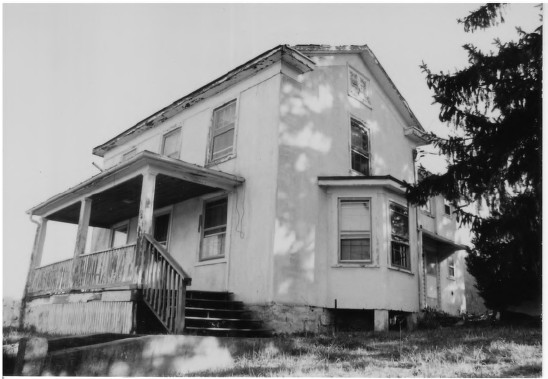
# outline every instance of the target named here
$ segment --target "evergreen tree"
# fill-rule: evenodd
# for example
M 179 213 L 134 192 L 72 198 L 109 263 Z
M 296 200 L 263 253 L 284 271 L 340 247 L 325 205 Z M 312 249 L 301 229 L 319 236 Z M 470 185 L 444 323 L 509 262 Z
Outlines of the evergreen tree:
M 430 174 L 408 189 L 408 199 L 415 204 L 424 204 L 430 196 L 441 195 L 453 203 L 457 219 L 462 223 L 470 225 L 473 235 L 472 246 L 467 259 L 468 270 L 476 278 L 478 290 L 488 308 L 503 312 L 508 306 L 519 304 L 525 300 L 539 300 L 542 289 L 541 266 L 541 151 L 542 99 L 542 26 L 529 33 L 518 28 L 518 41 L 504 43 L 495 39 L 496 52 L 484 53 L 472 45 L 464 45 L 469 57 L 467 67 L 452 73 L 433 73 L 425 64 L 421 65 L 429 87 L 434 93 L 434 101 L 442 107 L 438 119 L 451 125 L 453 132 L 449 138 L 442 138 L 432 133 L 428 136 L 433 144 L 448 158 L 447 172 L 438 175 Z M 490 3 L 481 7 L 459 22 L 463 24 L 465 32 L 473 32 L 503 22 L 503 5 Z M 470 204 L 482 204 L 488 208 L 490 216 L 484 217 L 466 210 Z

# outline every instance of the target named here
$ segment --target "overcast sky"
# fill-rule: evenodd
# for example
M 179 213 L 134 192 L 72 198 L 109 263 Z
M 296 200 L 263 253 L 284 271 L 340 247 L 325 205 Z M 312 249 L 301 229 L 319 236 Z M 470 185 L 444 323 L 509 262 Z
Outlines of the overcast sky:
M 500 37 L 504 41 L 516 38 L 515 25 L 529 31 L 539 25 L 539 10 L 531 5 L 514 3 L 506 9 L 506 23 L 487 32 L 465 33 L 456 21 L 478 6 L 473 4 L 376 5 L 372 4 L 335 5 L 331 4 L 259 4 L 222 5 L 168 4 L 161 5 L 135 4 L 3 4 L 3 119 L 4 133 L 3 200 L 4 296 L 18 297 L 22 295 L 36 227 L 24 212 L 31 207 L 97 173 L 92 161 L 101 164 L 101 158 L 91 155 L 92 149 L 146 117 L 238 65 L 279 44 L 368 44 L 427 130 L 440 130 L 437 112 L 419 66 L 423 60 L 438 72 L 466 66 L 467 57 L 461 46 L 471 42 L 484 49 L 491 49 L 494 37 Z M 73 234 L 63 241 L 48 241 L 49 245 L 67 246 L 69 257 L 75 241 Z M 60 259 L 49 250 L 44 262 Z

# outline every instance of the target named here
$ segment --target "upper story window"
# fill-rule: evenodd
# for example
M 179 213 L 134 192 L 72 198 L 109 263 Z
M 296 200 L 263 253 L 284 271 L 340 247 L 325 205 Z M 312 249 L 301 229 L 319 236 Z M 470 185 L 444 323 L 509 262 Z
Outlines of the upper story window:
M 409 242 L 409 223 L 408 208 L 395 203 L 391 202 L 390 207 L 391 237 L 391 266 L 402 268 L 409 270 L 411 269 Z
M 339 207 L 339 243 L 340 250 L 339 260 L 342 262 L 356 262 L 371 261 L 371 223 L 370 200 L 341 200 Z
M 204 210 L 202 220 L 202 237 L 200 253 L 200 260 L 219 258 L 223 257 L 225 253 L 225 247 L 227 224 L 227 197 L 206 202 L 204 206 Z
M 420 206 L 421 211 L 422 211 L 427 214 L 430 215 L 432 214 L 432 208 L 431 199 L 428 199 L 426 203 L 424 205 Z
M 447 263 L 448 261 L 448 275 L 450 278 L 454 278 L 455 274 L 455 264 L 453 255 L 452 255 L 448 258 Z
M 451 216 L 451 205 L 448 200 L 444 199 L 444 214 L 448 216 Z
M 369 87 L 369 80 L 363 75 L 357 71 L 350 67 L 348 67 L 348 87 L 349 95 L 366 104 L 369 105 L 369 93 L 368 95 Z
M 167 133 L 163 137 L 161 154 L 173 158 L 178 159 L 180 151 L 180 145 L 179 141 L 181 132 L 181 127 L 171 131 Z
M 213 111 L 213 121 L 211 133 L 209 161 L 216 161 L 231 155 L 233 152 L 234 139 L 236 119 L 236 100 L 235 100 Z
M 367 176 L 370 174 L 370 163 L 369 140 L 369 136 L 368 131 L 363 123 L 355 118 L 351 118 L 351 166 L 353 170 Z

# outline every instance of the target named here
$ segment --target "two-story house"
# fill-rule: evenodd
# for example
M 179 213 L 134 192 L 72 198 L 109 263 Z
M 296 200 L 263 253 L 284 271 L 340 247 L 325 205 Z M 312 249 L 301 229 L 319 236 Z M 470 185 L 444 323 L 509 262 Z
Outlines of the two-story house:
M 420 209 L 407 203 L 404 183 L 418 180 L 414 149 L 426 143 L 421 125 L 368 46 L 278 45 L 182 98 L 92 150 L 103 159 L 103 172 L 28 210 L 38 224 L 26 291 L 26 323 L 44 331 L 63 333 L 115 332 L 125 333 L 167 329 L 175 333 L 229 333 L 234 330 L 317 331 L 327 327 L 359 327 L 387 330 L 392 315 L 404 314 L 412 327 L 420 310 L 428 306 L 456 314 L 465 309 L 463 247 L 450 206 L 437 197 Z M 78 225 L 73 259 L 41 267 L 40 263 L 47 223 L 64 222 Z

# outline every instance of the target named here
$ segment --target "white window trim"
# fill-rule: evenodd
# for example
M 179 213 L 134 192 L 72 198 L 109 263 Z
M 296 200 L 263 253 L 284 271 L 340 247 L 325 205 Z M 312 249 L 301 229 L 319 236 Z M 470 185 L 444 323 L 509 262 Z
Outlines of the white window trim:
M 388 233 L 389 242 L 388 257 L 389 263 L 388 268 L 393 270 L 405 272 L 413 275 L 413 264 L 411 250 L 411 225 L 410 210 L 408 205 L 403 205 L 399 202 L 394 200 L 389 200 L 387 205 L 388 209 L 388 226 L 389 224 Z M 405 267 L 393 264 L 392 259 L 392 244 L 394 241 L 392 237 L 391 212 L 390 206 L 392 203 L 407 209 L 408 213 L 408 239 L 407 243 L 409 267 Z M 401 243 L 402 242 L 395 241 L 395 242 Z
M 206 150 L 206 167 L 214 166 L 216 165 L 232 159 L 237 156 L 237 141 L 239 118 L 239 109 L 240 101 L 239 96 L 237 96 L 219 106 L 214 108 L 211 113 L 209 130 L 208 137 L 208 147 Z M 235 110 L 234 127 L 234 132 L 232 148 L 232 152 L 230 154 L 221 157 L 214 160 L 213 158 L 214 118 L 215 112 L 228 105 L 232 103 L 236 104 Z
M 172 235 L 173 215 L 173 205 L 169 205 L 171 206 L 164 207 L 157 210 L 154 210 L 153 215 L 152 236 L 154 236 L 155 226 L 155 221 L 156 217 L 161 216 L 167 214 L 169 214 L 169 223 L 167 237 L 166 245 L 166 249 L 169 253 L 169 249 Z
M 230 242 L 229 238 L 230 218 L 231 220 L 229 194 L 227 193 L 223 193 L 221 194 L 212 194 L 209 196 L 202 197 L 201 212 L 199 219 L 199 240 L 197 256 L 197 260 L 195 266 L 200 266 L 208 264 L 223 263 L 227 261 Z M 224 254 L 206 258 L 202 258 L 202 244 L 204 236 L 204 227 L 206 204 L 225 198 L 227 202 L 227 218 L 225 226 L 225 245 Z
M 337 266 L 352 265 L 360 265 L 364 264 L 371 265 L 373 264 L 373 228 L 373 222 L 372 215 L 373 217 L 372 201 L 371 197 L 338 197 L 337 200 Z M 370 258 L 365 260 L 341 260 L 341 239 L 342 235 L 340 227 L 341 223 L 341 202 L 346 201 L 360 202 L 369 201 L 369 208 L 370 228 L 369 232 L 370 246 Z
M 115 224 L 110 228 L 109 243 L 109 248 L 108 250 L 121 248 L 128 245 L 130 229 L 130 224 L 129 220 L 126 220 Z M 124 225 L 127 229 L 127 232 L 126 239 L 125 243 L 122 245 L 117 247 L 113 247 L 114 238 L 115 234 L 115 230 L 124 227 Z
M 349 172 L 354 176 L 366 176 L 360 172 L 353 169 L 352 166 L 352 119 L 358 121 L 367 134 L 368 138 L 369 162 L 369 168 L 368 166 L 369 175 L 367 176 L 371 176 L 372 166 L 371 141 L 371 134 L 370 129 L 368 124 L 360 118 L 353 115 L 354 114 L 349 114 L 348 119 L 348 156 Z
M 360 71 L 355 68 L 351 65 L 347 63 L 347 92 L 349 96 L 370 108 L 372 108 L 370 99 L 371 91 L 371 80 L 365 75 Z M 353 71 L 366 82 L 365 99 L 362 99 L 354 95 L 351 90 L 352 86 L 351 84 L 350 73 Z
M 454 280 L 456 275 L 455 276 L 456 271 L 455 270 L 456 262 L 455 257 L 453 252 L 447 259 L 447 271 L 448 279 Z M 449 259 L 452 258 L 453 262 L 453 264 L 451 265 Z M 451 275 L 451 267 L 453 268 L 453 275 Z
M 419 207 L 420 212 L 425 215 L 433 218 L 435 214 L 434 202 L 432 198 L 429 198 L 427 201 L 430 206 L 430 210 L 429 211 L 424 209 L 421 207 Z
M 170 157 L 176 159 L 180 159 L 181 151 L 181 145 L 182 129 L 182 125 L 178 125 L 174 127 L 173 127 L 165 132 L 162 136 L 160 143 L 160 147 L 159 149 L 160 155 L 165 155 L 167 158 L 168 156 L 164 154 L 164 149 L 166 137 L 174 133 L 179 132 L 177 139 L 177 144 L 178 148 L 177 155 L 176 157 Z
M 443 202 L 443 214 L 445 217 L 452 218 L 452 206 L 444 197 Z M 445 207 L 448 206 L 449 206 L 449 213 L 448 215 L 445 211 Z

